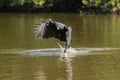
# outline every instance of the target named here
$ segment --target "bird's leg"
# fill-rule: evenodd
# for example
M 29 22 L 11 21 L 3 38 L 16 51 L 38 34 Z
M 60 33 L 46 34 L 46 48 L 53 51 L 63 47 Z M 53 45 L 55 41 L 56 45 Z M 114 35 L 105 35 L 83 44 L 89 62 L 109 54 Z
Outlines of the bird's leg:
M 66 52 L 68 48 L 67 47 L 65 42 L 65 50 L 60 44 L 59 42 L 58 45 L 63 52 L 64 50 L 64 54 Z
M 58 43 L 58 45 L 62 51 L 64 51 L 65 54 L 68 48 L 70 48 L 70 45 L 67 45 L 67 42 L 63 43 L 65 44 L 65 48 L 60 45 L 60 43 Z
M 63 52 L 64 49 L 60 44 L 59 42 L 58 45 Z

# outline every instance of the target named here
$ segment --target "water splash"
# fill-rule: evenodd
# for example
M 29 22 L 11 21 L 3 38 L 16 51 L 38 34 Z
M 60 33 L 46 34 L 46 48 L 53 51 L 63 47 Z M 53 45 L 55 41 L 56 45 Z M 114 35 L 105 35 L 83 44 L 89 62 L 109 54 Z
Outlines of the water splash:
M 33 56 L 39 57 L 40 56 L 57 56 L 64 57 L 65 56 L 64 49 L 61 45 L 60 48 L 53 48 L 39 49 L 25 50 L 20 51 L 19 53 L 24 55 Z M 73 57 L 80 55 L 92 55 L 89 53 L 94 52 L 106 51 L 115 50 L 120 50 L 120 48 L 69 48 L 66 53 L 68 55 L 66 56 Z
M 64 51 L 64 49 L 61 45 L 60 48 L 52 48 L 38 49 L 25 50 L 21 49 L 0 49 L 0 54 L 17 54 L 29 56 L 34 56 L 32 57 L 37 56 L 35 57 L 44 56 L 57 56 L 64 57 L 65 56 Z M 90 54 L 93 52 L 108 51 L 118 51 L 119 53 L 120 49 L 120 48 L 72 48 L 72 47 L 68 49 L 66 53 L 67 53 L 69 57 L 74 57 L 80 55 L 80 56 L 83 55 L 92 55 L 94 54 Z M 100 54 L 104 54 L 105 53 L 101 52 Z M 97 55 L 96 53 L 95 55 Z
M 73 54 L 71 53 L 76 53 L 78 51 L 76 49 L 72 48 L 71 47 L 67 49 L 65 53 L 64 52 L 65 48 L 63 47 L 58 43 L 59 48 L 60 46 L 61 52 L 61 57 L 73 57 Z

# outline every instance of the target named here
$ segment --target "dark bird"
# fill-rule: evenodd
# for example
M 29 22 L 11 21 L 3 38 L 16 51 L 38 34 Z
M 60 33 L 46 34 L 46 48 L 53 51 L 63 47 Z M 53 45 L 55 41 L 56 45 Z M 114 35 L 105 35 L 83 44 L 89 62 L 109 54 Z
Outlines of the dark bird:
M 65 24 L 59 22 L 53 21 L 53 20 L 49 18 L 50 19 L 48 19 L 43 22 L 41 22 L 37 24 L 36 25 L 35 33 L 37 38 L 40 39 L 47 39 L 53 37 L 60 40 L 61 41 L 65 42 L 66 44 L 65 43 L 65 48 L 64 53 L 65 53 L 67 49 L 71 46 L 71 36 L 72 28 L 70 26 L 66 26 Z

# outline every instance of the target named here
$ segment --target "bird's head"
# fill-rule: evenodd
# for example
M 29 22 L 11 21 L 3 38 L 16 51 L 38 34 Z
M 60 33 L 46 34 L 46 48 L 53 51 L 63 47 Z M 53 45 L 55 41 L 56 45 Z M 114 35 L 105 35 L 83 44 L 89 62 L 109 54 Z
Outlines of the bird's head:
M 53 25 L 54 21 L 53 23 L 52 19 L 48 18 L 46 22 L 45 23 L 46 27 L 47 26 Z

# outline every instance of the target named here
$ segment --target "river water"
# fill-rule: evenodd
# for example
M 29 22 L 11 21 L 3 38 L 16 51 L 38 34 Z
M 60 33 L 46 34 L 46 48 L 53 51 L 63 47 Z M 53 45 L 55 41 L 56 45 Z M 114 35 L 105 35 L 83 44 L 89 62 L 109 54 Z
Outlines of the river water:
M 0 16 L 0 80 L 120 80 L 120 26 L 120 16 L 114 15 L 89 15 L 69 14 L 42 14 L 36 13 L 32 14 L 28 13 L 18 13 L 20 14 L 12 13 L 1 13 Z M 58 40 L 53 38 L 46 40 L 39 40 L 35 38 L 34 33 L 34 25 L 40 21 L 46 19 L 49 18 L 61 22 L 72 27 L 72 48 L 68 51 L 69 56 L 68 58 L 64 58 L 61 50 L 58 45 L 58 41 L 62 46 L 64 44 Z

